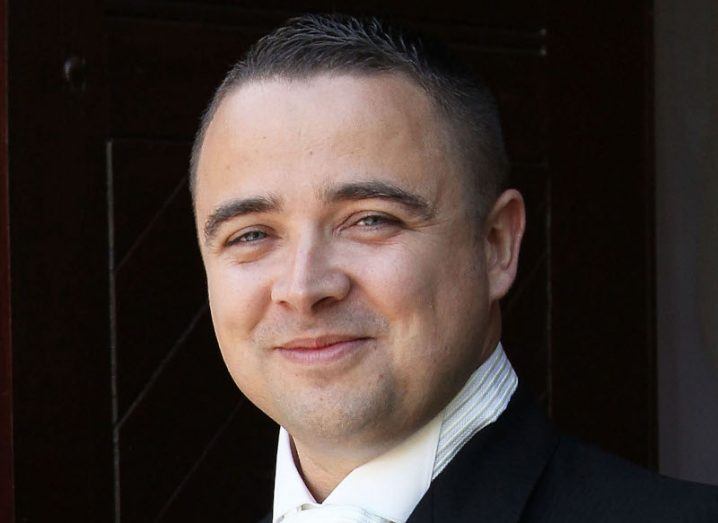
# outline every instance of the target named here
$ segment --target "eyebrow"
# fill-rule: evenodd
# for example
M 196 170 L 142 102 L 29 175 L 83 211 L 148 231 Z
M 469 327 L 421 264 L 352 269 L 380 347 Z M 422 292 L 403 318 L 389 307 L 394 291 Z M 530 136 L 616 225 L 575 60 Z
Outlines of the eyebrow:
M 383 199 L 397 202 L 424 219 L 429 219 L 434 216 L 434 208 L 424 199 L 418 195 L 388 183 L 374 180 L 362 182 L 351 182 L 332 187 L 324 191 L 323 198 L 326 202 L 355 201 L 367 199 Z M 249 214 L 274 212 L 281 209 L 281 200 L 277 196 L 270 195 L 231 200 L 222 204 L 213 211 L 204 223 L 204 236 L 206 244 L 210 244 L 214 238 L 219 228 L 226 222 L 238 217 Z
M 393 201 L 397 202 L 411 211 L 425 219 L 429 219 L 434 216 L 434 209 L 425 199 L 418 195 L 396 186 L 382 181 L 375 181 L 357 182 L 351 182 L 332 187 L 325 191 L 324 198 L 329 202 L 353 200 L 373 199 L 375 198 Z
M 279 210 L 281 207 L 280 199 L 275 196 L 259 196 L 242 199 L 231 200 L 218 206 L 207 219 L 204 225 L 205 244 L 210 244 L 221 225 L 230 220 L 244 215 L 256 213 L 265 213 Z

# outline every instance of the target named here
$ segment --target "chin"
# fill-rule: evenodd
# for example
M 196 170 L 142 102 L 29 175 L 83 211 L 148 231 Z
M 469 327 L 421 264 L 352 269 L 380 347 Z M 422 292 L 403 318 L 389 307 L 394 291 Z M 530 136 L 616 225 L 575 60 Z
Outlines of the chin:
M 363 391 L 332 390 L 316 391 L 307 391 L 303 394 L 288 394 L 285 389 L 277 422 L 283 426 L 296 438 L 318 440 L 327 442 L 340 441 L 340 442 L 370 440 L 379 428 L 385 430 L 393 418 L 397 403 L 396 395 L 391 387 L 385 386 Z

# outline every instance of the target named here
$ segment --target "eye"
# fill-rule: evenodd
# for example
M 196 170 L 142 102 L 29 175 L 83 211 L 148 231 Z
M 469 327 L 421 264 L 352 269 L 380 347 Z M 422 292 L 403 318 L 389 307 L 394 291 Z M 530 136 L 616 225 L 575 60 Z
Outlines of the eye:
M 372 228 L 380 227 L 385 225 L 389 225 L 396 224 L 397 220 L 384 215 L 376 214 L 370 214 L 372 215 L 367 215 L 359 219 L 355 224 L 363 227 Z
M 267 233 L 260 230 L 251 230 L 229 240 L 227 243 L 228 246 L 244 243 L 254 243 L 264 239 L 268 237 Z

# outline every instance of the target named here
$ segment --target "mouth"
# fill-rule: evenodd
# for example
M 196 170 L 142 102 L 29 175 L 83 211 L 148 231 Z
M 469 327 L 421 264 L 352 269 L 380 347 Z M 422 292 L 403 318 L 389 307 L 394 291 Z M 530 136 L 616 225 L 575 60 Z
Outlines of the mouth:
M 334 335 L 311 338 L 304 338 L 292 340 L 280 346 L 274 348 L 284 357 L 296 363 L 303 364 L 314 364 L 329 363 L 346 357 L 354 353 L 365 345 L 371 338 L 365 337 Z

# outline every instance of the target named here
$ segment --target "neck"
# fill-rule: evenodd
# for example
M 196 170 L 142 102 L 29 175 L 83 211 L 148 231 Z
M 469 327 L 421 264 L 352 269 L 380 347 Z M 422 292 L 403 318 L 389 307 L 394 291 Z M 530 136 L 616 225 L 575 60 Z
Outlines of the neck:
M 326 450 L 316 453 L 313 448 L 305 446 L 292 438 L 292 450 L 295 463 L 307 487 L 317 502 L 323 502 L 342 480 L 356 468 L 366 463 L 384 451 L 377 451 L 367 454 L 347 456 L 343 454 L 337 454 L 327 455 Z
M 478 367 L 489 358 L 498 344 L 501 338 L 502 324 L 501 310 L 498 302 L 496 302 L 491 305 L 489 312 L 489 317 L 485 339 Z

